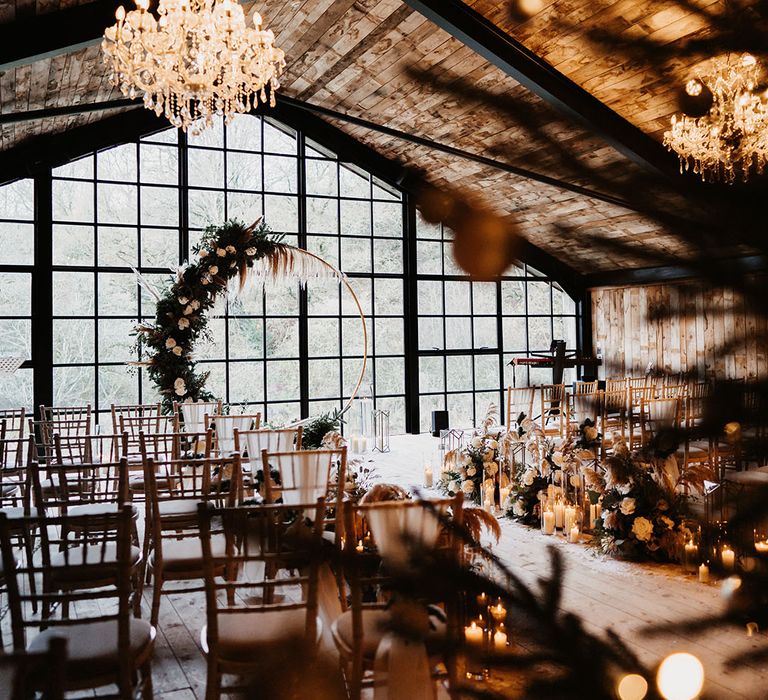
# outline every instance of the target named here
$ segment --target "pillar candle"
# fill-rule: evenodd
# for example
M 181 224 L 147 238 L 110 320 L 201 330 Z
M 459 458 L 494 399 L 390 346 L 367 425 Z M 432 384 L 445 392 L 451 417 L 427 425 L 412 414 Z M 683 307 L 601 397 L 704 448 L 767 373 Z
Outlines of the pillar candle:
M 754 546 L 756 551 L 760 553 L 764 553 L 768 552 L 768 540 L 759 541 L 755 542 Z
M 465 638 L 468 643 L 473 644 L 482 644 L 483 638 L 483 629 L 477 625 L 478 624 L 473 620 L 470 626 L 465 627 Z
M 565 506 L 561 503 L 556 503 L 553 508 L 556 528 L 563 528 L 564 522 Z
M 698 572 L 698 578 L 699 582 L 704 583 L 709 583 L 710 578 L 709 577 L 709 567 L 705 564 L 702 563 L 699 567 Z
M 735 563 L 735 554 L 733 550 L 726 544 L 721 551 L 721 558 L 723 566 L 726 570 L 730 571 L 734 569 Z
M 569 530 L 569 534 L 568 539 L 569 543 L 578 543 L 580 540 L 580 531 L 578 525 L 574 524 Z
M 556 522 L 555 514 L 550 510 L 548 510 L 543 513 L 543 525 L 542 530 L 544 535 L 551 535 L 555 532 Z
M 494 637 L 494 647 L 497 651 L 501 651 L 505 649 L 507 645 L 507 635 L 501 628 L 495 632 Z
M 510 488 L 508 487 L 504 487 L 500 489 L 500 504 L 503 506 L 506 501 L 508 497 L 510 492 Z
M 573 526 L 575 522 L 576 516 L 576 508 L 570 505 L 566 505 L 564 511 L 564 515 L 563 528 L 565 532 L 569 532 Z
M 365 453 L 367 450 L 367 443 L 368 441 L 366 436 L 362 435 L 361 435 L 359 439 L 360 453 Z
M 429 464 L 425 464 L 424 471 L 424 486 L 427 488 L 433 488 L 433 472 Z

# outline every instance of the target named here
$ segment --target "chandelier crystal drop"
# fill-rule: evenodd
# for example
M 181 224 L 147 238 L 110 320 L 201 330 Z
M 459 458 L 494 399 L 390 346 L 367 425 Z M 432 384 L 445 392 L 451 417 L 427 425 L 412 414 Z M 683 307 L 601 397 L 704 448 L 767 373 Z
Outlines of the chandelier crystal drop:
M 234 0 L 160 0 L 156 18 L 149 10 L 149 0 L 136 0 L 137 9 L 127 12 L 121 5 L 116 12 L 116 24 L 106 29 L 102 45 L 105 62 L 111 70 L 109 80 L 131 99 L 142 93 L 145 107 L 167 118 L 173 126 L 196 134 L 212 125 L 214 116 L 223 115 L 228 123 L 236 113 L 247 113 L 260 102 L 275 105 L 274 94 L 280 84 L 278 79 L 285 66 L 284 51 L 275 47 L 273 31 L 262 29 L 262 17 L 256 12 L 253 17 L 253 27 L 248 27 L 242 7 Z
M 738 177 L 745 182 L 752 173 L 762 174 L 768 161 L 768 108 L 766 104 L 765 79 L 762 67 L 753 55 L 744 54 L 739 56 L 731 55 L 710 60 L 699 70 L 697 78 L 689 80 L 685 87 L 686 94 L 693 99 L 711 99 L 711 107 L 703 116 L 673 115 L 670 130 L 664 133 L 664 145 L 679 156 L 681 173 L 691 168 L 705 181 L 723 181 L 732 185 Z

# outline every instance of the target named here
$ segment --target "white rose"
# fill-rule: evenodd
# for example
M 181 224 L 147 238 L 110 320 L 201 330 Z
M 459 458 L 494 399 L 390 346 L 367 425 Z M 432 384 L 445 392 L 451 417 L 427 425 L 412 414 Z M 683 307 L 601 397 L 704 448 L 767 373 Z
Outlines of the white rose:
M 596 440 L 598 436 L 598 432 L 596 428 L 590 426 L 586 426 L 584 430 L 584 436 L 587 441 L 592 441 Z
M 498 446 L 498 442 L 496 440 L 492 439 L 488 441 L 488 447 L 495 450 Z
M 179 396 L 183 396 L 186 392 L 186 386 L 184 378 L 177 378 L 174 383 L 174 387 L 175 393 Z
M 521 517 L 525 515 L 525 510 L 523 504 L 521 500 L 515 500 L 512 507 L 513 513 L 516 517 Z
M 529 469 L 524 472 L 522 477 L 522 481 L 524 485 L 530 487 L 534 482 L 536 476 L 534 470 Z
M 189 301 L 187 297 L 180 296 L 182 297 L 178 297 L 178 300 L 181 305 L 186 305 L 188 302 Z
M 498 464 L 493 461 L 484 463 L 484 470 L 487 475 L 492 476 L 496 474 L 498 470 Z
M 462 490 L 465 494 L 469 494 L 473 492 L 475 488 L 475 483 L 471 480 L 465 480 L 461 485 Z
M 206 249 L 202 249 L 199 253 L 199 257 L 202 258 L 208 257 L 209 253 Z
M 254 247 L 250 247 L 245 250 L 246 255 L 251 256 L 251 257 L 255 255 L 257 251 L 258 250 Z
M 225 251 L 231 254 L 234 254 L 236 251 L 235 247 L 231 245 L 227 245 Z
M 190 315 L 192 314 L 194 310 L 191 305 L 187 305 L 184 309 L 183 311 L 184 315 Z
M 643 517 L 636 517 L 633 523 L 632 531 L 639 541 L 649 541 L 653 532 L 653 525 L 649 520 Z
M 192 300 L 190 303 L 192 307 L 194 310 L 198 310 L 199 309 L 201 305 L 199 301 L 197 300 Z
M 471 477 L 472 476 L 476 475 L 476 468 L 473 466 L 469 466 L 465 471 L 466 475 Z
M 630 515 L 634 513 L 636 508 L 636 501 L 634 498 L 624 497 L 620 505 L 620 509 L 623 515 Z
M 184 329 L 188 328 L 190 324 L 189 320 L 186 318 L 180 318 L 178 322 L 178 328 L 183 330 Z
M 214 265 L 209 268 L 208 273 L 211 275 L 215 275 L 217 274 L 219 270 L 218 266 Z
M 481 448 L 483 443 L 481 438 L 478 436 L 476 436 L 472 438 L 471 443 L 470 443 L 473 448 L 477 449 Z
M 226 255 L 226 250 L 223 248 L 217 248 L 216 253 L 217 256 L 220 257 L 225 257 Z
M 210 281 L 210 278 L 206 276 L 204 276 L 201 281 L 202 285 L 206 286 L 209 285 Z
M 182 355 L 183 351 L 181 347 L 177 345 L 172 350 L 175 355 L 180 356 Z
M 552 461 L 557 467 L 562 467 L 564 463 L 564 457 L 563 452 L 557 451 L 552 453 Z
M 165 346 L 167 349 L 171 349 L 175 347 L 176 346 L 176 342 L 174 338 L 170 337 L 166 339 Z

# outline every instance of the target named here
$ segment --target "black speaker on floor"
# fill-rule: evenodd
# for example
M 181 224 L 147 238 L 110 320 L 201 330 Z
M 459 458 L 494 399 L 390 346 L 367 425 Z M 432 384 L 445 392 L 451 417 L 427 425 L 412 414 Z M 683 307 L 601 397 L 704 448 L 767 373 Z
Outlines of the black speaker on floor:
M 441 430 L 447 430 L 449 427 L 449 414 L 447 410 L 437 410 L 432 412 L 432 435 L 435 437 L 440 437 Z

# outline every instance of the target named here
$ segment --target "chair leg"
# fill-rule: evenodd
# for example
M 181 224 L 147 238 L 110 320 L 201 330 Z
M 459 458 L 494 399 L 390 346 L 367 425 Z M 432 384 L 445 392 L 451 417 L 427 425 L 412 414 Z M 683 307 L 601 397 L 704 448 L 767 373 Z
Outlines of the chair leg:
M 221 678 L 215 660 L 209 655 L 208 660 L 206 685 L 205 700 L 217 700 L 220 696 L 220 688 Z
M 147 659 L 147 662 L 140 668 L 142 685 L 142 700 L 153 700 L 154 696 L 153 689 L 151 665 L 151 661 Z
M 25 553 L 26 565 L 28 569 L 28 577 L 30 590 L 30 594 L 33 596 L 32 603 L 32 610 L 33 614 L 37 614 L 38 608 L 36 593 L 36 584 L 34 571 L 32 565 L 34 553 L 32 540 L 28 532 L 25 538 Z
M 159 616 L 161 593 L 163 582 L 162 573 L 159 571 L 155 571 L 154 576 L 153 595 L 150 622 L 154 627 L 157 627 Z

